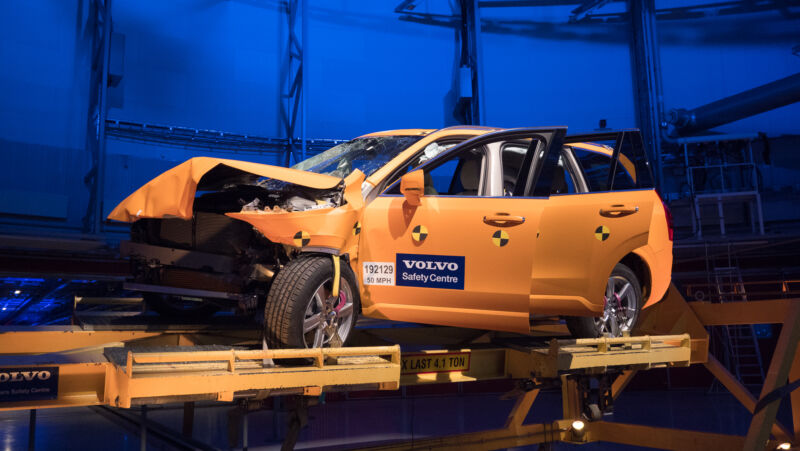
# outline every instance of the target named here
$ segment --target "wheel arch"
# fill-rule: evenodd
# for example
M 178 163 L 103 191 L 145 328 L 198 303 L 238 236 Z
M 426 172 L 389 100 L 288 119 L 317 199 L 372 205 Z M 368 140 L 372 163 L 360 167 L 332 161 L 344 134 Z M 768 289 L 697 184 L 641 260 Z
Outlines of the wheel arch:
M 639 281 L 643 300 L 643 306 L 647 304 L 650 295 L 652 291 L 652 276 L 650 267 L 644 258 L 634 251 L 625 255 L 619 262 L 630 268 L 634 273 Z

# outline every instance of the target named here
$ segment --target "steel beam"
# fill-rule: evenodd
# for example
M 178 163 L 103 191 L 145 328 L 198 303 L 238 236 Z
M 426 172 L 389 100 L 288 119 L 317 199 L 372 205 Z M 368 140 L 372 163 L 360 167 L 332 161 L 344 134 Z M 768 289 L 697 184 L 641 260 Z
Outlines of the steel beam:
M 637 124 L 641 130 L 646 150 L 653 168 L 657 188 L 661 188 L 663 176 L 661 157 L 661 129 L 662 95 L 660 61 L 656 24 L 656 17 L 655 0 L 628 0 L 628 9 L 631 19 L 631 27 L 632 33 L 630 46 L 634 84 L 634 101 L 636 106 Z
M 760 398 L 762 399 L 769 393 L 786 385 L 800 339 L 800 303 L 795 302 L 791 305 L 783 325 L 766 377 Z M 749 451 L 763 450 L 771 429 L 775 421 L 780 401 L 779 399 L 768 404 L 762 409 L 754 414 L 745 441 L 743 449 Z
M 469 68 L 471 77 L 471 94 L 468 105 L 465 105 L 465 123 L 472 125 L 481 125 L 485 122 L 483 102 L 483 92 L 482 85 L 483 81 L 482 60 L 481 20 L 478 0 L 460 0 L 461 24 L 461 60 L 459 66 Z
M 45 299 L 51 296 L 66 285 L 61 279 L 55 279 L 53 280 L 48 280 L 36 290 L 36 293 L 29 297 L 27 301 L 11 312 L 0 321 L 4 325 L 9 325 L 32 307 Z
M 800 302 L 800 298 L 765 300 L 743 302 L 715 303 L 695 301 L 687 304 L 704 326 L 736 325 L 771 324 L 778 324 L 783 322 L 789 312 L 790 307 L 794 304 Z
M 290 166 L 306 158 L 306 133 L 305 64 L 304 47 L 306 32 L 305 0 L 287 0 L 285 4 L 288 28 L 287 30 L 288 38 L 286 53 L 284 57 L 284 74 L 283 89 L 281 101 L 281 117 L 287 141 L 284 165 Z
M 708 361 L 704 364 L 706 368 L 750 413 L 754 412 L 757 400 L 747 388 L 720 362 L 712 355 L 708 355 Z M 789 440 L 791 434 L 783 425 L 776 421 L 771 428 L 772 435 L 777 439 L 783 441 Z
M 669 123 L 674 126 L 673 135 L 690 135 L 738 120 L 778 108 L 800 101 L 800 72 L 784 78 L 695 108 L 691 110 L 679 109 L 672 110 L 669 115 Z
M 110 54 L 111 47 L 110 43 L 112 27 L 112 0 L 96 0 L 92 2 L 90 20 L 94 26 L 94 33 L 92 45 L 89 105 L 87 123 L 86 146 L 92 160 L 92 167 L 83 179 L 90 192 L 90 198 L 86 213 L 83 219 L 83 232 L 98 234 L 102 232 L 106 148 L 105 127 L 107 116 L 107 96 Z

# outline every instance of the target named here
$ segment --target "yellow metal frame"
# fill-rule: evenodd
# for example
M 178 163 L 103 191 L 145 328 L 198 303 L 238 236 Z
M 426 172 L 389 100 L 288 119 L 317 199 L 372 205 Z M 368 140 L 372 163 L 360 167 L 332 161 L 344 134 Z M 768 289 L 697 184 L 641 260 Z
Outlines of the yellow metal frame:
M 104 405 L 127 408 L 133 405 L 165 403 L 192 400 L 232 401 L 235 394 L 264 397 L 276 392 L 281 394 L 319 395 L 325 389 L 368 389 L 397 390 L 400 371 L 400 347 L 396 346 L 312 349 L 200 351 L 159 352 L 128 352 L 125 363 L 110 362 L 98 349 L 77 353 L 52 355 L 51 359 L 38 359 L 38 363 L 20 361 L 19 367 L 59 367 L 58 398 L 53 400 L 3 403 L 0 410 L 9 410 Z M 281 361 L 288 359 L 302 361 L 285 367 L 264 365 L 266 359 Z M 16 365 L 4 365 L 5 369 Z
M 414 441 L 413 446 L 439 449 L 474 448 L 499 448 L 557 441 L 581 443 L 599 441 L 673 449 L 735 449 L 758 450 L 784 442 L 800 442 L 800 393 L 791 393 L 794 430 L 775 422 L 777 400 L 755 414 L 746 437 L 597 421 L 587 422 L 581 434 L 572 429 L 572 422 L 582 416 L 577 384 L 570 374 L 599 375 L 611 369 L 621 373 L 610 388 L 615 399 L 639 371 L 655 367 L 702 364 L 752 413 L 758 401 L 708 351 L 707 325 L 775 323 L 783 325 L 760 398 L 789 382 L 800 379 L 800 356 L 797 351 L 800 334 L 800 298 L 723 304 L 687 302 L 673 285 L 661 302 L 643 311 L 639 331 L 649 336 L 586 340 L 552 340 L 545 347 L 477 347 L 415 352 L 431 355 L 464 352 L 470 355 L 469 369 L 435 373 L 401 375 L 402 357 L 399 346 L 292 350 L 241 350 L 209 351 L 190 348 L 176 352 L 126 351 L 124 362 L 113 362 L 103 356 L 102 346 L 123 344 L 180 346 L 224 343 L 231 346 L 258 343 L 253 331 L 202 334 L 198 331 L 82 331 L 75 329 L 36 331 L 10 331 L 0 333 L 0 349 L 5 358 L 20 358 L 19 366 L 59 366 L 59 398 L 51 401 L 24 402 L 0 405 L 0 410 L 96 405 L 127 406 L 204 399 L 229 401 L 238 396 L 261 398 L 281 394 L 317 395 L 327 390 L 396 389 L 401 385 L 409 385 L 508 378 L 525 379 L 562 378 L 562 419 L 540 424 L 523 424 L 539 390 L 521 391 L 503 429 Z M 302 360 L 282 367 L 263 364 L 268 361 Z M 406 449 L 410 443 L 397 443 L 377 449 Z M 474 339 L 485 342 L 487 337 L 478 335 Z

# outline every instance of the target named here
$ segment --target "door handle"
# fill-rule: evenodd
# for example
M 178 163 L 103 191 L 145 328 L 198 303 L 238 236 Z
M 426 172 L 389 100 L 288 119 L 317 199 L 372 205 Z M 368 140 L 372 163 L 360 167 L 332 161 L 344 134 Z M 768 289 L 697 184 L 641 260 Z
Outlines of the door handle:
M 639 206 L 630 207 L 623 205 L 613 205 L 600 209 L 600 213 L 602 216 L 613 217 L 618 217 L 630 215 L 635 213 L 639 211 Z
M 506 213 L 495 213 L 483 217 L 483 222 L 487 224 L 501 226 L 517 225 L 521 224 L 525 222 L 525 217 L 521 216 L 513 216 Z

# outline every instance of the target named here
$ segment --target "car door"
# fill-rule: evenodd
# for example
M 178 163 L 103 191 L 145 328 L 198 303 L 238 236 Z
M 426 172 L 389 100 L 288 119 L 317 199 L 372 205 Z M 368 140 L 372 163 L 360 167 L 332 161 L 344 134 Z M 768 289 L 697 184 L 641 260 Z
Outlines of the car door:
M 559 164 L 554 167 L 555 180 L 566 179 L 562 186 L 553 186 L 540 220 L 539 237 L 535 246 L 531 305 L 533 313 L 571 315 L 600 314 L 604 304 L 604 289 L 607 279 L 615 264 L 631 251 L 647 244 L 650 220 L 656 197 L 644 191 L 652 191 L 652 180 L 645 159 L 642 163 L 641 146 L 639 133 L 624 132 L 620 133 L 569 138 L 560 153 Z M 607 146 L 593 141 L 607 142 Z
M 485 135 L 457 146 L 421 167 L 425 180 L 425 189 L 419 206 L 411 206 L 400 193 L 397 182 L 366 206 L 363 217 L 359 256 L 362 308 L 365 315 L 403 321 L 529 333 L 529 310 L 533 248 L 544 198 L 525 197 L 524 193 L 535 176 L 536 158 L 544 158 L 551 143 L 563 139 L 564 129 L 525 129 Z M 522 156 L 513 163 L 504 162 L 503 154 L 514 146 Z

